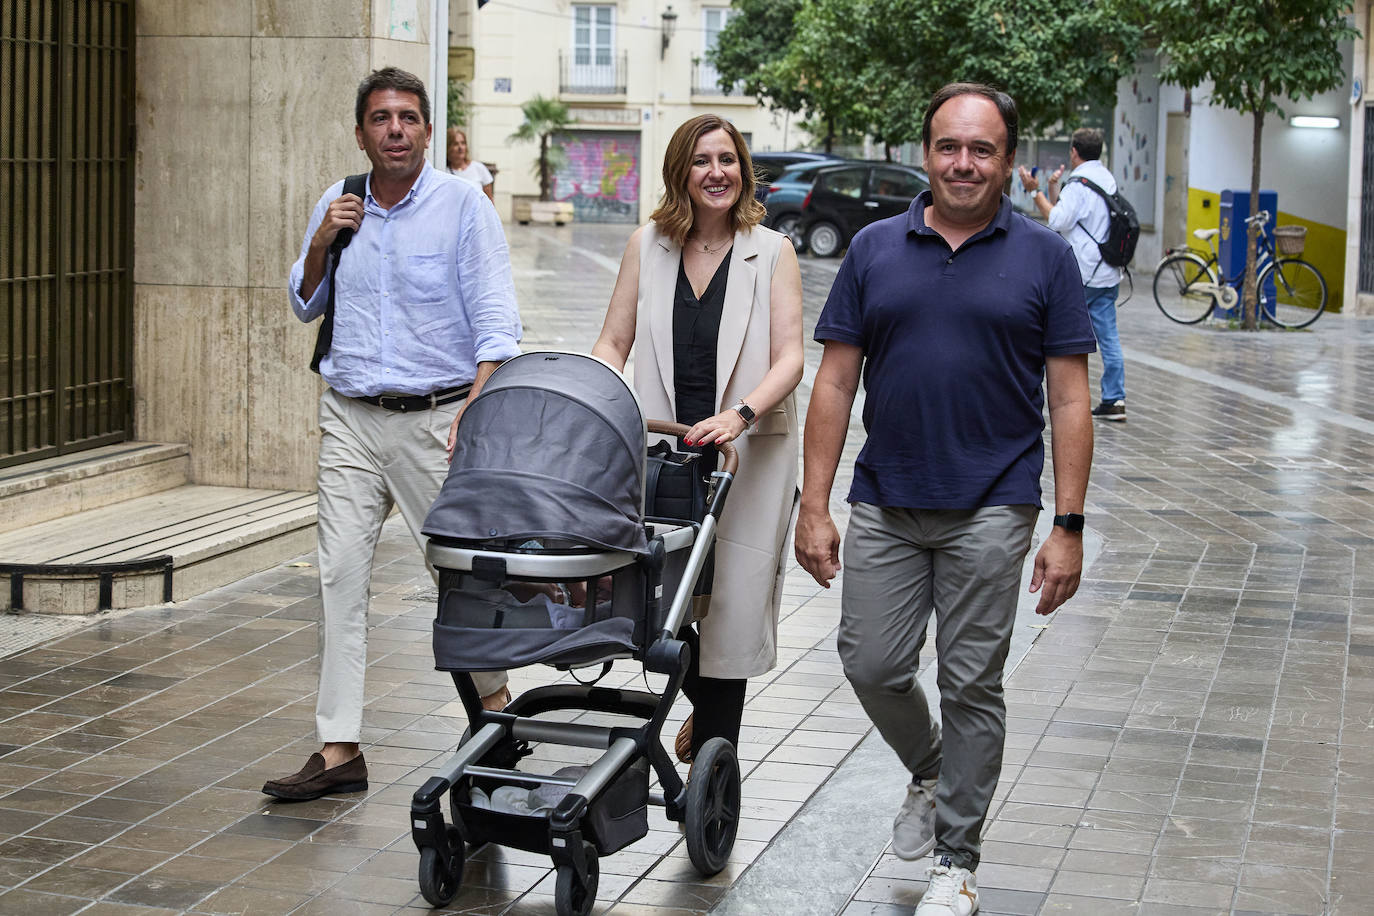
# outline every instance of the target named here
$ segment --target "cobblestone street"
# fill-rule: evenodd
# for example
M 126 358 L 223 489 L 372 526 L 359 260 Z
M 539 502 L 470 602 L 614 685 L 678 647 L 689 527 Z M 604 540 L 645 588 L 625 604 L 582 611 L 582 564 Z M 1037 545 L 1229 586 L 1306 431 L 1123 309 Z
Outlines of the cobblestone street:
M 1147 264 L 1119 318 L 1127 361 L 1128 423 L 1097 423 L 1084 582 L 1076 598 L 1047 622 L 1020 608 L 1007 685 L 1009 737 L 978 876 L 982 914 L 1003 914 L 1374 914 L 1374 497 L 1374 320 L 1325 315 L 1309 332 L 1251 334 L 1169 324 L 1150 301 Z M 73 622 L 5 619 L 0 664 L 0 914 L 134 913 L 415 914 L 431 911 L 419 894 L 408 811 L 411 794 L 452 751 L 467 723 L 448 675 L 432 671 L 433 585 L 403 524 L 393 518 L 382 537 L 373 584 L 364 741 L 371 791 L 293 805 L 274 804 L 258 791 L 264 779 L 293 771 L 314 748 L 318 583 L 312 554 L 186 602 Z M 677 827 L 651 808 L 649 836 L 601 862 L 598 914 L 911 914 L 924 888 L 924 866 L 891 855 L 888 829 L 909 778 L 873 731 L 843 676 L 834 646 L 840 599 L 794 567 L 788 575 L 777 669 L 750 682 L 741 745 L 745 812 L 731 865 L 708 881 L 693 871 Z M 507 227 L 528 348 L 588 349 L 597 334 L 630 226 Z M 470 859 L 452 913 L 553 914 L 554 874 L 547 857 L 486 846 Z M 821 350 L 808 339 L 840 261 L 803 257 L 808 366 L 798 400 L 804 409 Z M 863 437 L 857 404 L 832 503 L 843 526 L 848 475 Z M 584 760 L 562 747 L 530 758 L 534 769 Z M 513 672 L 515 690 L 556 679 L 551 668 Z M 607 682 L 643 685 L 640 667 L 620 661 Z M 664 733 L 671 738 L 687 709 L 680 703 Z

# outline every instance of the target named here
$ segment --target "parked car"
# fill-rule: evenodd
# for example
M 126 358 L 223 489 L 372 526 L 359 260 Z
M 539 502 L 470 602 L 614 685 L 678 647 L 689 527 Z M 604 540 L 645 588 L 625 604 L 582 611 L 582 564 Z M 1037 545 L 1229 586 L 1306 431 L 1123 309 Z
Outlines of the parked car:
M 764 201 L 767 212 L 764 225 L 788 235 L 798 253 L 805 251 L 805 236 L 800 230 L 801 206 L 812 188 L 818 170 L 830 167 L 846 160 L 823 159 L 797 163 L 786 167 L 767 188 L 767 195 Z
M 786 167 L 797 163 L 815 161 L 841 161 L 838 157 L 825 153 L 798 151 L 772 152 L 750 152 L 756 178 L 756 188 L 755 195 L 758 200 L 763 201 L 771 184 Z
M 916 168 L 893 163 L 850 163 L 818 170 L 811 191 L 803 202 L 798 230 L 803 234 L 812 253 L 821 257 L 833 257 L 843 251 L 858 230 L 872 222 L 904 212 L 918 193 L 930 187 L 926 172 Z

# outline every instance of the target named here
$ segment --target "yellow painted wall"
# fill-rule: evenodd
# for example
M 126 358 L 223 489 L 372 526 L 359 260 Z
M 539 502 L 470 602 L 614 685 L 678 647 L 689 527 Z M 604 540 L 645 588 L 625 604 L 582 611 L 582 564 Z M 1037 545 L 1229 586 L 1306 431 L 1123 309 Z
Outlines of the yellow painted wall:
M 1346 230 L 1337 227 L 1298 218 L 1280 209 L 1277 221 L 1279 225 L 1304 225 L 1308 230 L 1303 258 L 1313 264 L 1322 274 L 1328 286 L 1328 311 L 1340 311 L 1343 298 L 1343 285 L 1345 266 Z M 1207 243 L 1192 238 L 1193 230 L 1207 228 L 1219 228 L 1220 212 L 1220 194 L 1190 187 L 1188 193 L 1187 227 L 1190 246 L 1206 253 Z M 1220 246 L 1220 236 L 1213 240 Z

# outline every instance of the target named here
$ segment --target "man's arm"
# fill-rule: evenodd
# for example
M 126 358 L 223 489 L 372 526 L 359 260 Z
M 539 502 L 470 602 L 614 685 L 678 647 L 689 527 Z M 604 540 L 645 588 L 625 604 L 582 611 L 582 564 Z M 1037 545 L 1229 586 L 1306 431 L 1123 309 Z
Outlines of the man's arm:
M 840 537 L 829 511 L 830 494 L 847 434 L 850 416 L 863 362 L 863 351 L 859 346 L 831 340 L 825 343 L 824 353 L 813 388 L 804 429 L 804 462 L 803 487 L 795 535 L 795 554 L 801 566 L 821 585 L 826 588 L 840 569 Z
M 497 361 L 482 361 L 477 364 L 475 377 L 468 395 L 451 424 L 446 445 L 446 450 L 450 460 L 456 439 L 456 431 L 460 421 L 467 408 L 478 395 L 491 375 L 501 363 Z
M 1046 359 L 1046 380 L 1050 422 L 1055 514 L 1083 513 L 1093 451 L 1093 434 L 1088 380 L 1087 355 L 1053 356 Z M 1030 592 L 1042 591 L 1035 613 L 1047 616 L 1074 595 L 1080 582 L 1083 558 L 1082 534 L 1069 532 L 1055 525 L 1035 558 Z

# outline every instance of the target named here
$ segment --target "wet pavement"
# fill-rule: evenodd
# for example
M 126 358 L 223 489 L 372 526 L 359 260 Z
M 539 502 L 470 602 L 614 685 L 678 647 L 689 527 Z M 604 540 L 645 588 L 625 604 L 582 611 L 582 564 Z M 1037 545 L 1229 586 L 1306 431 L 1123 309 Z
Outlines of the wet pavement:
M 1079 595 L 1049 622 L 1021 615 L 1007 688 L 1010 737 L 978 875 L 984 914 L 1371 914 L 1374 905 L 1374 470 L 1374 408 L 1366 397 L 1374 367 L 1374 321 L 1325 316 L 1308 332 L 1251 334 L 1167 323 L 1142 289 L 1119 313 L 1127 359 L 1128 423 L 1100 424 L 1088 505 L 1090 562 Z M 394 519 L 384 535 L 373 580 L 365 736 L 371 791 L 295 805 L 273 804 L 257 791 L 265 778 L 293 771 L 313 748 L 317 583 L 311 555 L 181 604 L 107 617 L 0 659 L 0 913 L 424 913 L 408 819 L 409 796 L 451 752 L 466 724 L 448 676 L 433 671 L 428 640 L 435 593 L 410 537 Z M 742 741 L 745 814 L 731 865 L 711 880 L 692 871 L 680 832 L 654 808 L 646 839 L 602 860 L 597 913 L 911 914 L 924 886 L 924 865 L 892 857 L 885 833 L 906 781 L 845 684 L 833 643 L 839 598 L 794 569 L 788 579 L 777 670 L 751 682 Z M 624 227 L 509 228 L 528 346 L 585 350 L 595 337 L 627 233 Z M 473 856 L 451 912 L 552 914 L 554 875 L 546 857 L 488 847 Z M 807 327 L 813 326 L 838 262 L 803 258 Z M 837 516 L 861 430 L 855 421 L 834 500 Z M 516 672 L 516 689 L 557 679 L 552 668 Z M 578 761 L 577 751 L 540 749 L 538 767 Z M 619 662 L 610 681 L 642 685 L 639 668 Z M 821 350 L 809 344 L 803 403 Z

